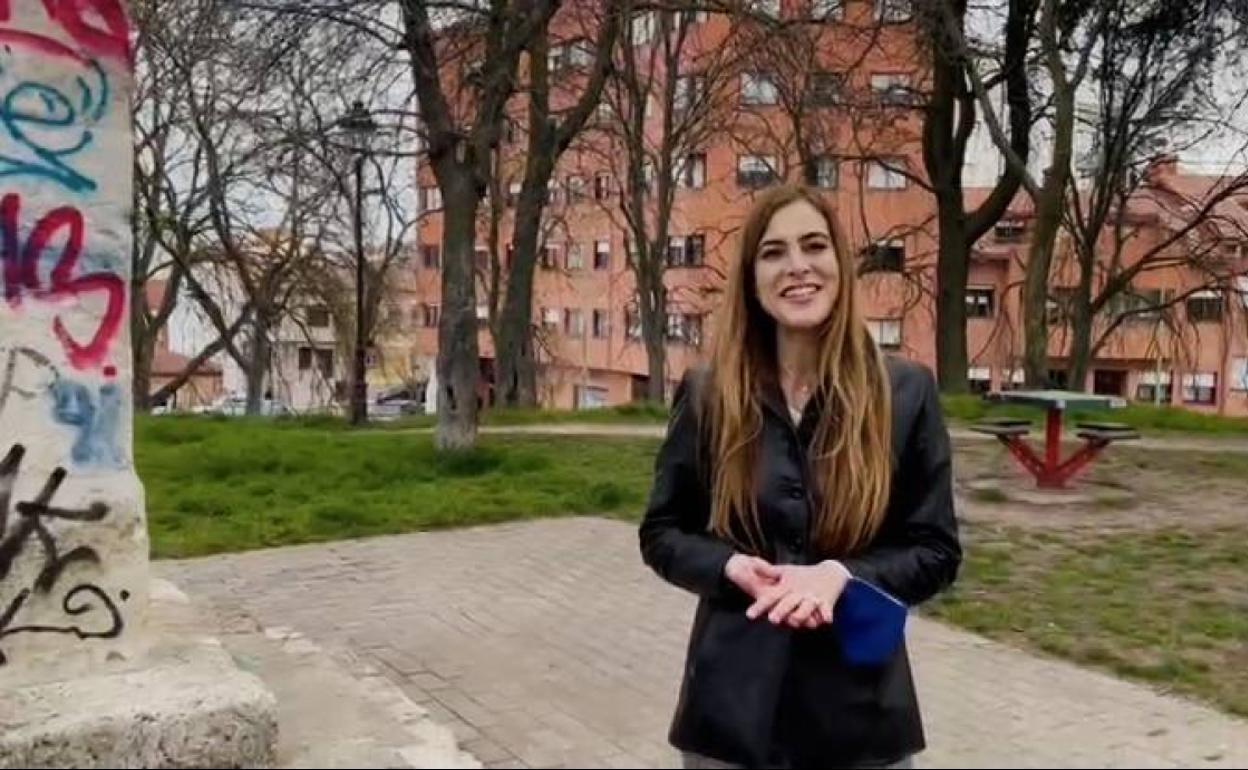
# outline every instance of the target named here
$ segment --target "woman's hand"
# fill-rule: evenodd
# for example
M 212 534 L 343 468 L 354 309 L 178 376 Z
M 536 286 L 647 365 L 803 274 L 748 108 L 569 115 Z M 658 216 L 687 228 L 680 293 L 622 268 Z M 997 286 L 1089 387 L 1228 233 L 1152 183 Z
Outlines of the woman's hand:
M 779 579 L 755 596 L 755 602 L 747 609 L 747 616 L 752 620 L 767 614 L 769 621 L 778 625 L 784 623 L 793 628 L 813 628 L 832 621 L 833 608 L 850 577 L 848 570 L 837 561 L 825 561 L 811 566 L 788 565 L 772 568 L 779 572 Z
M 775 585 L 780 578 L 780 569 L 766 561 L 760 558 L 738 553 L 730 557 L 724 569 L 725 576 L 751 598 L 757 600 L 765 590 Z

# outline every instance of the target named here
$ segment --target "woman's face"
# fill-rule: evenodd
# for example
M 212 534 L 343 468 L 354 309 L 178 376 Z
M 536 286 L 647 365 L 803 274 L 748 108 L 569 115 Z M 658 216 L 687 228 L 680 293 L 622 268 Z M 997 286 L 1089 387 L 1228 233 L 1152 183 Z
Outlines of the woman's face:
M 840 279 L 838 259 L 826 220 L 818 210 L 805 200 L 798 200 L 778 209 L 772 217 L 760 241 L 753 268 L 758 302 L 783 331 L 806 331 L 816 329 L 830 317 L 837 297 Z

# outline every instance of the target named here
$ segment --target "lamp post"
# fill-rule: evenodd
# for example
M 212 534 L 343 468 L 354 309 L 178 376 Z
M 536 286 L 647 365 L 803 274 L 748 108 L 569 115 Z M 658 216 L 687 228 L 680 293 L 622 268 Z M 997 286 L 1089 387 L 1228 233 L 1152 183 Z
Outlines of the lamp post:
M 355 191 L 353 215 L 356 279 L 355 285 L 356 299 L 356 335 L 353 362 L 353 387 L 351 397 L 351 424 L 362 425 L 367 419 L 366 351 L 367 337 L 365 326 L 365 258 L 363 238 L 363 178 L 365 161 L 370 151 L 372 138 L 378 126 L 361 100 L 355 100 L 349 112 L 340 120 L 340 127 L 345 131 L 354 154 Z

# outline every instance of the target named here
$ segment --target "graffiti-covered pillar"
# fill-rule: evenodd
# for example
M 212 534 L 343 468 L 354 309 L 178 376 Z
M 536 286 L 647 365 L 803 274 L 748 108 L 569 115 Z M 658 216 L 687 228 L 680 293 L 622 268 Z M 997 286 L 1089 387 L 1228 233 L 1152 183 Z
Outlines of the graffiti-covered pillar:
M 129 30 L 120 0 L 0 0 L 0 280 L 4 296 L 0 303 L 0 683 L 34 677 L 51 666 L 63 672 L 133 655 L 147 600 L 148 551 L 143 494 L 132 463 L 131 358 L 127 308 L 131 257 L 132 149 L 130 109 L 133 82 Z

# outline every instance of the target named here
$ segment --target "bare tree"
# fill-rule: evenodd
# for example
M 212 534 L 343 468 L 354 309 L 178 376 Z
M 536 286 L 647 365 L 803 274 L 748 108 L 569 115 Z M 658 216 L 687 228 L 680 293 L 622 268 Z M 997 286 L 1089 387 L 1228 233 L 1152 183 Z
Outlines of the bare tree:
M 516 203 L 512 248 L 501 315 L 491 327 L 495 331 L 496 379 L 500 401 L 506 405 L 531 406 L 536 404 L 536 360 L 533 335 L 532 306 L 534 272 L 537 261 L 542 216 L 553 175 L 559 160 L 588 122 L 601 97 L 612 62 L 622 20 L 616 0 L 607 0 L 598 8 L 572 7 L 561 25 L 536 31 L 528 43 L 528 139 L 521 190 Z
M 1219 269 L 1223 243 L 1242 240 L 1238 218 L 1225 215 L 1229 205 L 1248 194 L 1248 174 L 1236 173 L 1195 190 L 1179 190 L 1160 170 L 1172 168 L 1177 154 L 1199 148 L 1225 129 L 1244 105 L 1248 89 L 1219 80 L 1218 74 L 1233 71 L 1230 53 L 1238 46 L 1239 31 L 1222 0 L 1200 0 L 1178 4 L 1159 1 L 1115 4 L 1105 25 L 1097 29 L 1091 84 L 1096 88 L 1096 103 L 1081 120 L 1081 129 L 1093 138 L 1090 153 L 1078 163 L 1083 174 L 1072 178 L 1067 190 L 1065 223 L 1076 264 L 1077 281 L 1062 310 L 1071 324 L 1069 381 L 1076 389 L 1083 389 L 1090 361 L 1108 338 L 1108 332 L 1130 317 L 1155 312 L 1155 304 L 1132 290 L 1133 282 L 1144 273 L 1185 263 L 1187 271 L 1218 285 L 1229 283 Z M 1155 221 L 1168 235 L 1140 250 L 1142 229 Z M 1105 317 L 1105 331 L 1095 338 L 1097 316 Z
M 695 156 L 705 151 L 715 133 L 725 124 L 742 54 L 735 42 L 740 23 L 736 15 L 724 15 L 727 24 L 707 25 L 707 12 L 695 4 L 669 4 L 661 10 L 627 0 L 620 7 L 628 21 L 619 44 L 615 67 L 604 94 L 608 115 L 600 114 L 593 131 L 586 134 L 583 152 L 599 161 L 613 182 L 605 196 L 611 215 L 624 228 L 636 289 L 636 303 L 649 370 L 648 399 L 661 402 L 665 395 L 668 291 L 664 278 L 668 263 L 668 241 L 678 191 L 696 173 Z
M 966 392 L 968 369 L 966 289 L 973 246 L 1001 219 L 1020 187 L 1026 161 L 1029 157 L 1032 122 L 1027 56 L 1033 33 L 1037 0 L 1006 0 L 1003 44 L 997 51 L 967 44 L 967 0 L 939 0 L 923 5 L 918 18 L 922 38 L 920 47 L 930 62 L 931 86 L 926 98 L 922 143 L 924 162 L 937 211 L 938 231 L 936 330 L 937 375 L 942 389 L 947 392 Z M 1009 163 L 986 198 L 969 212 L 964 194 L 964 177 L 968 148 L 977 120 L 976 96 L 970 80 L 979 70 L 987 70 L 983 86 L 991 90 L 1004 82 L 1009 124 L 1008 147 L 1019 163 Z

